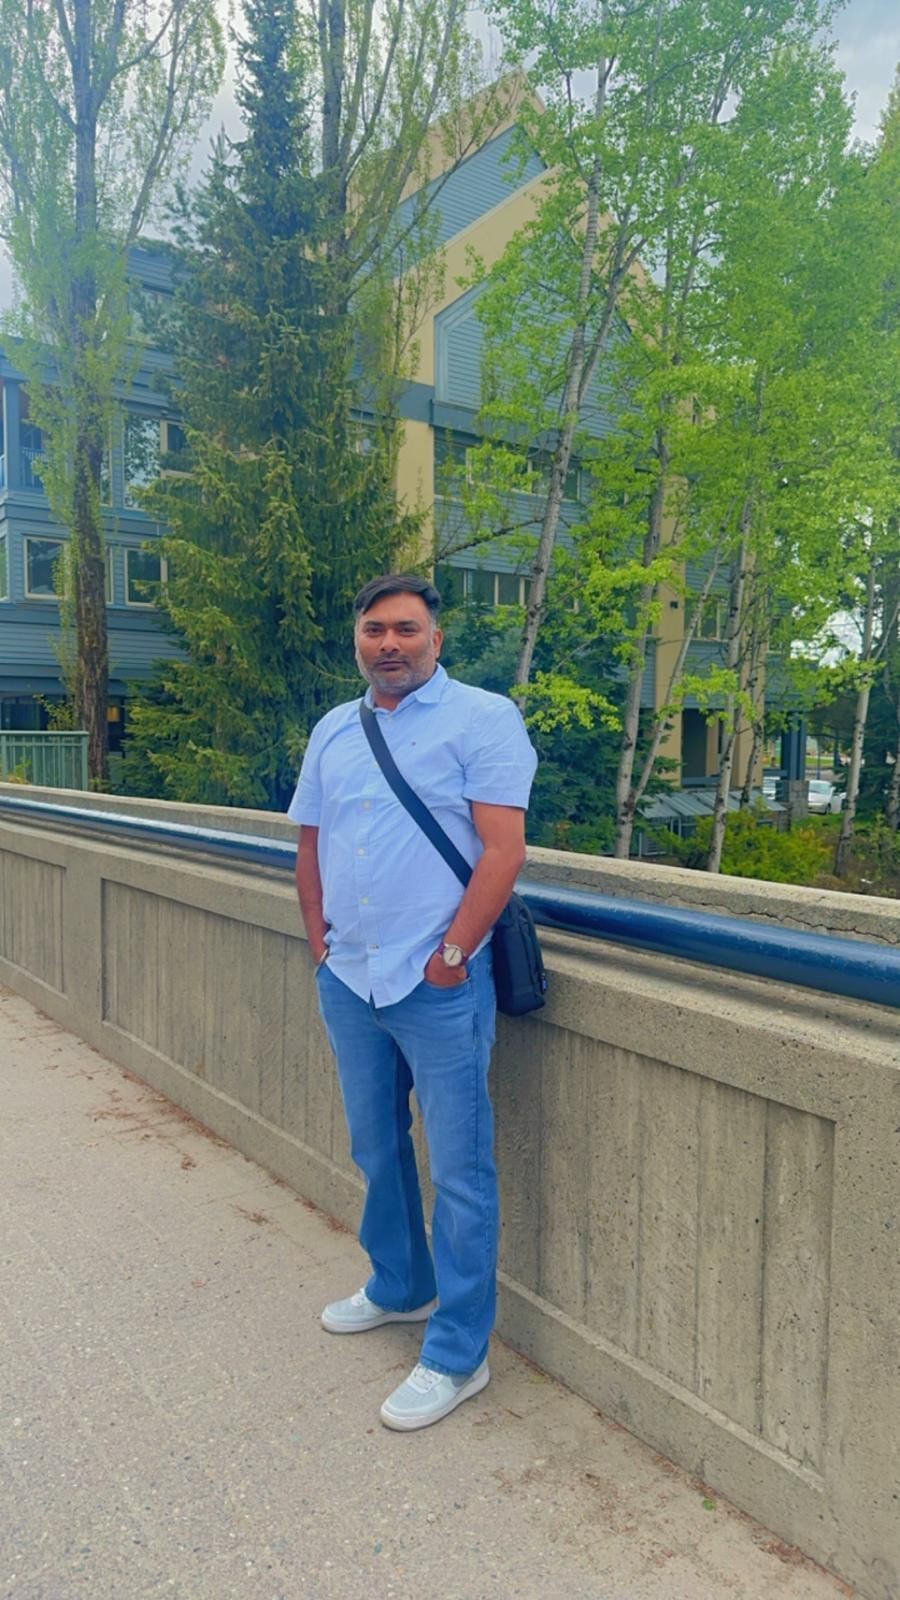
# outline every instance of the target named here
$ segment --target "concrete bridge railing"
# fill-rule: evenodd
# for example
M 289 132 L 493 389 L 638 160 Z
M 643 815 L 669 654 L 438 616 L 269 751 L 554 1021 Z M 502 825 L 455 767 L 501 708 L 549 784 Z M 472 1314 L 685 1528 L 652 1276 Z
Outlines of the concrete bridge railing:
M 544 942 L 553 986 L 545 1013 L 502 1026 L 494 1073 L 503 1212 L 500 1330 L 509 1341 L 635 1433 L 876 1600 L 900 1597 L 900 1020 L 895 1010 L 550 933 Z M 283 872 L 224 865 L 206 853 L 178 854 L 67 825 L 12 821 L 1 802 L 23 789 L 0 786 L 0 978 L 330 1212 L 354 1224 L 360 1200 L 291 883 Z M 891 945 L 900 941 L 895 903 L 538 851 L 528 863 L 531 876 Z M 293 830 L 273 817 L 76 795 L 71 803 L 289 839 Z

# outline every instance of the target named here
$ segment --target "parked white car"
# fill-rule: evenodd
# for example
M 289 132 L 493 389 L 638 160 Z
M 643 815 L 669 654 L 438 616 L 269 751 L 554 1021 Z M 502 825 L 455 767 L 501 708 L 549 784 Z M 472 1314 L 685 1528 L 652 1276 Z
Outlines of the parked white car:
M 845 794 L 829 781 L 822 779 L 811 779 L 809 783 L 809 789 L 808 808 L 810 813 L 823 814 L 838 814 L 842 810 L 845 799 Z

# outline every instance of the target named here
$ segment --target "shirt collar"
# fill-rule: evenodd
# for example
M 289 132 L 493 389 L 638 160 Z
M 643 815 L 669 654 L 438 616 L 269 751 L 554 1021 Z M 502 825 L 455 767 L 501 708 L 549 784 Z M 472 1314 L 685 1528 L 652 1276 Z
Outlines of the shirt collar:
M 441 699 L 448 677 L 446 670 L 438 663 L 432 676 L 418 688 L 403 698 L 394 710 L 399 711 L 411 702 L 436 703 Z M 365 694 L 365 703 L 377 713 L 394 714 L 374 704 L 371 684 Z

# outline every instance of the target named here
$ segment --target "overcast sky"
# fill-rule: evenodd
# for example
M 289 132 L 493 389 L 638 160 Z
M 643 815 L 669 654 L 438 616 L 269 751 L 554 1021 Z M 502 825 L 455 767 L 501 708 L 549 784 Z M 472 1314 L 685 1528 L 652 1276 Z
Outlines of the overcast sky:
M 858 138 L 869 141 L 876 137 L 880 115 L 885 107 L 900 57 L 900 5 L 897 0 L 850 0 L 836 22 L 834 31 L 838 41 L 838 61 L 855 104 L 855 130 Z M 198 176 L 205 165 L 212 135 L 222 126 L 233 135 L 239 128 L 229 68 L 228 78 L 214 104 L 211 117 L 199 140 L 192 165 L 193 173 Z M 9 303 L 10 285 L 8 265 L 0 254 L 0 306 Z M 482 24 L 476 31 L 484 38 L 483 18 L 475 12 Z

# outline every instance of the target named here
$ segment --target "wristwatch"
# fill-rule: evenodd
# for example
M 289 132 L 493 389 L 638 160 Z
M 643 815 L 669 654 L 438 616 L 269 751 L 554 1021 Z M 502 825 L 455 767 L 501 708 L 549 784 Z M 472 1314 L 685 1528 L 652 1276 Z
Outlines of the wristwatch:
M 437 952 L 441 957 L 445 965 L 454 969 L 467 964 L 469 958 L 463 950 L 456 944 L 442 941 Z

